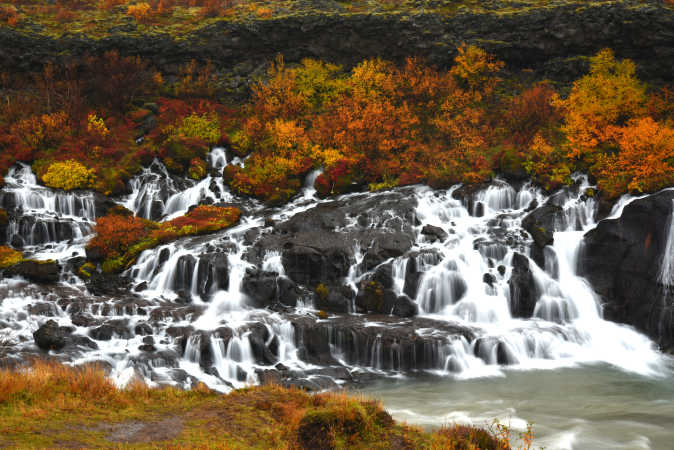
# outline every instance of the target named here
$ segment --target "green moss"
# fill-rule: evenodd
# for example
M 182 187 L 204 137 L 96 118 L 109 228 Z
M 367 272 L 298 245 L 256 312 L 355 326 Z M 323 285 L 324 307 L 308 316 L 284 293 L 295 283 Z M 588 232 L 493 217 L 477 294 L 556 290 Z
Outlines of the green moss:
M 87 262 L 80 267 L 78 271 L 78 275 L 82 278 L 86 279 L 91 277 L 91 274 L 96 270 L 96 266 L 93 264 L 89 262 Z

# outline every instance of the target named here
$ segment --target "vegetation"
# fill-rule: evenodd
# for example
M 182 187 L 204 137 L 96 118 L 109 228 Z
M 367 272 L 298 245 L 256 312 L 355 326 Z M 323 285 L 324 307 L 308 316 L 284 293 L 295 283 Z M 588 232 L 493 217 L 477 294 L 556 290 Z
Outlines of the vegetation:
M 30 370 L 0 370 L 0 444 L 13 447 L 104 447 L 127 445 L 146 447 L 294 448 L 298 449 L 363 448 L 509 449 L 510 431 L 501 427 L 494 432 L 466 426 L 448 427 L 434 433 L 427 433 L 413 427 L 396 424 L 378 402 L 337 393 L 308 394 L 298 389 L 269 385 L 244 389 L 224 395 L 209 390 L 201 384 L 188 391 L 170 387 L 152 389 L 138 380 L 125 389 L 116 389 L 101 367 L 89 366 L 73 368 L 49 362 L 35 362 Z
M 547 190 L 572 182 L 569 175 L 578 170 L 592 175 L 604 197 L 614 198 L 626 192 L 649 192 L 674 184 L 673 164 L 674 90 L 670 85 L 655 89 L 638 80 L 632 61 L 616 59 L 608 48 L 590 59 L 590 72 L 575 82 L 565 97 L 551 83 L 531 81 L 526 75 L 504 79 L 502 63 L 478 47 L 461 45 L 454 66 L 444 71 L 411 57 L 401 66 L 379 59 L 365 60 L 349 71 L 330 63 L 308 59 L 288 67 L 280 56 L 271 65 L 266 76 L 252 84 L 250 100 L 239 106 L 225 106 L 219 99 L 219 81 L 210 64 L 189 63 L 169 82 L 139 57 L 123 57 L 114 51 L 65 66 L 46 65 L 33 79 L 5 74 L 0 77 L 4 108 L 0 111 L 0 175 L 16 161 L 31 163 L 40 180 L 48 186 L 69 189 L 89 187 L 107 195 L 124 193 L 126 181 L 155 158 L 160 158 L 171 172 L 198 180 L 207 176 L 206 156 L 212 147 L 225 145 L 246 159 L 245 167 L 228 165 L 223 177 L 235 192 L 276 204 L 284 203 L 299 191 L 305 175 L 315 167 L 325 169 L 314 183 L 319 195 L 326 196 L 366 188 L 376 190 L 423 182 L 435 187 L 485 182 L 498 174 L 518 178 L 530 177 Z
M 5 269 L 19 263 L 23 260 L 22 252 L 18 251 L 6 246 L 0 246 L 0 269 Z
M 420 2 L 412 0 L 354 0 L 335 2 L 305 2 L 298 0 L 68 0 L 16 0 L 12 2 L 0 1 L 0 23 L 17 29 L 36 30 L 58 37 L 64 33 L 64 24 L 68 23 L 68 29 L 75 33 L 83 33 L 95 37 L 104 37 L 113 33 L 132 33 L 139 31 L 143 33 L 164 32 L 175 34 L 184 34 L 219 21 L 241 22 L 255 20 L 262 20 L 310 14 L 336 14 L 347 15 L 357 13 L 415 14 L 421 11 Z M 529 8 L 546 7 L 548 2 L 537 0 L 503 0 L 499 2 L 482 2 L 475 0 L 441 0 L 423 3 L 423 11 L 448 17 L 465 10 L 480 13 L 490 12 L 504 14 Z M 571 3 L 582 4 L 582 1 L 567 0 Z M 674 6 L 672 0 L 665 0 L 666 4 Z M 594 0 L 593 3 L 606 2 L 610 0 Z
M 97 219 L 96 234 L 87 246 L 87 254 L 93 261 L 102 261 L 102 271 L 107 272 L 118 272 L 128 267 L 142 251 L 173 241 L 181 237 L 210 233 L 224 229 L 231 226 L 239 220 L 242 211 L 235 207 L 221 207 L 205 205 L 200 205 L 193 209 L 185 215 L 166 222 L 159 223 L 134 216 L 131 212 L 120 208 L 113 210 L 107 215 Z M 85 276 L 90 275 L 91 268 L 85 271 Z
M 67 190 L 90 188 L 94 183 L 94 171 L 87 168 L 79 162 L 72 160 L 62 161 L 51 163 L 46 172 L 42 177 L 44 184 L 49 187 Z
M 591 72 L 576 82 L 565 100 L 546 82 L 523 86 L 519 94 L 510 95 L 498 73 L 504 65 L 477 47 L 461 46 L 453 68 L 443 72 L 412 58 L 402 68 L 381 60 L 364 61 L 347 74 L 335 66 L 305 59 L 298 67 L 286 67 L 280 57 L 269 70 L 268 81 L 255 84 L 251 101 L 236 118 L 230 133 L 232 145 L 242 155 L 251 155 L 245 167 L 230 167 L 225 176 L 235 191 L 274 202 L 285 200 L 297 192 L 302 177 L 313 167 L 323 166 L 325 172 L 315 181 L 319 195 L 339 194 L 369 184 L 371 191 L 422 181 L 441 188 L 457 183 L 480 183 L 499 173 L 519 177 L 529 175 L 548 190 L 570 183 L 573 171 L 589 171 L 608 198 L 627 192 L 648 192 L 674 184 L 672 132 L 674 117 L 665 99 L 671 98 L 671 89 L 651 92 L 636 78 L 634 64 L 628 60 L 616 60 L 611 50 L 603 50 L 590 60 Z

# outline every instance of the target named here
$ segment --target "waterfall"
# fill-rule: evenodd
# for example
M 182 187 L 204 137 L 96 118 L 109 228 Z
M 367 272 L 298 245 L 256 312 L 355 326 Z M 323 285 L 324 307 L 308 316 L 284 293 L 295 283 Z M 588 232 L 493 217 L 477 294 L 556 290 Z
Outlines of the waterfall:
M 277 238 L 267 219 L 278 223 L 333 199 L 317 199 L 313 185 L 321 170 L 309 172 L 301 192 L 282 208 L 266 208 L 259 202 L 233 196 L 219 175 L 228 164 L 244 164 L 240 157 L 229 160 L 226 150 L 217 147 L 209 153 L 210 174 L 199 182 L 171 175 L 160 161 L 155 161 L 128 182 L 132 194 L 116 200 L 139 216 L 159 221 L 186 213 L 193 205 L 226 202 L 245 203 L 246 214 L 236 227 L 205 236 L 187 237 L 143 252 L 123 275 L 131 281 L 132 289 L 122 294 L 89 295 L 82 280 L 64 280 L 49 293 L 21 279 L 0 279 L 0 323 L 11 325 L 0 329 L 0 340 L 8 338 L 22 350 L 34 351 L 32 333 L 49 318 L 75 331 L 66 351 L 57 355 L 71 362 L 106 361 L 120 386 L 139 376 L 151 383 L 191 386 L 200 381 L 223 392 L 263 381 L 267 371 L 309 380 L 318 376 L 344 383 L 335 373 L 344 370 L 344 378 L 366 372 L 387 376 L 424 372 L 461 379 L 502 375 L 508 366 L 524 370 L 562 367 L 601 362 L 649 376 L 658 372 L 662 359 L 648 339 L 628 327 L 605 321 L 593 290 L 577 271 L 578 255 L 583 233 L 596 226 L 597 201 L 584 193 L 592 187 L 586 177 L 574 176 L 575 185 L 548 196 L 529 182 L 518 188 L 498 179 L 462 200 L 452 197 L 461 193 L 459 185 L 442 191 L 420 186 L 399 189 L 416 202 L 408 219 L 383 212 L 383 218 L 348 212 L 336 233 L 348 233 L 350 265 L 344 277 L 327 282 L 330 290 L 346 285 L 354 291 L 378 269 L 389 267 L 391 296 L 416 303 L 420 317 L 408 318 L 356 314 L 355 298 L 345 298 L 347 313 L 322 314 L 309 306 L 315 286 L 299 285 L 297 307 L 252 308 L 243 288 L 247 269 L 261 270 L 278 285 L 295 286 L 284 266 L 284 246 L 271 250 L 256 246 L 256 239 Z M 90 192 L 64 192 L 40 186 L 28 165 L 18 164 L 7 175 L 0 202 L 10 213 L 7 240 L 21 244 L 31 257 L 63 259 L 84 254 L 84 245 L 92 235 L 96 212 L 96 195 Z M 554 243 L 544 249 L 544 268 L 531 250 L 533 243 L 521 225 L 533 203 L 558 205 L 562 210 L 554 231 Z M 404 227 L 414 241 L 411 249 L 377 260 L 377 267 L 367 266 L 372 248 L 367 232 L 385 230 L 394 222 Z M 668 241 L 659 266 L 659 280 L 666 289 L 674 285 L 674 217 L 668 225 Z M 527 315 L 518 314 L 513 297 L 523 287 L 510 282 L 520 269 L 531 304 Z M 337 198 L 336 209 L 354 201 L 387 199 L 385 193 L 351 193 Z M 427 224 L 440 228 L 446 237 L 431 240 L 421 232 Z M 638 197 L 621 197 L 609 217 L 618 217 L 626 205 Z M 307 353 L 316 346 L 321 358 L 311 360 Z M 529 266 L 525 272 L 516 262 Z
M 660 270 L 658 280 L 664 287 L 668 293 L 674 286 L 674 199 L 672 202 L 672 214 L 669 220 L 666 246 L 660 263 Z

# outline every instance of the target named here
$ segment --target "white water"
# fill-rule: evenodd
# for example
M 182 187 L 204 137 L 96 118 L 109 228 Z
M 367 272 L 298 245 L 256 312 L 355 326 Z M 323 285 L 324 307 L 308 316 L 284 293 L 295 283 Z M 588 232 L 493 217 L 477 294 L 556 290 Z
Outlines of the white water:
M 527 208 L 534 199 L 540 206 L 549 198 L 528 183 L 518 190 L 500 180 L 475 196 L 473 210 L 481 203 L 484 214 L 480 217 L 471 216 L 466 206 L 451 196 L 458 186 L 443 192 L 420 186 L 414 189 L 418 222 L 414 255 L 392 259 L 393 289 L 398 295 L 406 291 L 405 277 L 411 258 L 421 275 L 415 300 L 422 316 L 453 324 L 463 324 L 476 331 L 478 339 L 471 341 L 459 336 L 437 341 L 432 350 L 438 362 L 426 372 L 460 384 L 471 380 L 511 378 L 513 373 L 529 373 L 552 378 L 562 370 L 584 370 L 589 364 L 652 379 L 671 376 L 667 361 L 645 336 L 628 327 L 605 321 L 591 287 L 576 273 L 578 254 L 583 233 L 595 226 L 596 201 L 580 196 L 590 186 L 581 176 L 578 194 L 561 193 L 553 199 L 565 210 L 552 246 L 546 249 L 546 271 L 529 259 L 529 265 L 538 294 L 533 319 L 515 319 L 511 312 L 509 282 L 514 251 L 528 255 L 531 242 L 519 226 Z M 294 371 L 317 369 L 301 359 L 295 327 L 285 314 L 252 308 L 241 287 L 246 270 L 256 266 L 245 259 L 245 233 L 265 225 L 263 207 L 254 201 L 249 212 L 236 227 L 207 237 L 189 238 L 144 252 L 127 272 L 143 301 L 123 309 L 112 299 L 101 299 L 85 308 L 95 320 L 126 319 L 130 330 L 153 314 L 163 318 L 153 325 L 155 353 L 142 352 L 143 335 L 115 336 L 107 341 L 97 341 L 98 349 L 79 348 L 75 353 L 61 355 L 72 362 L 105 361 L 110 364 L 113 378 L 121 385 L 138 375 L 152 384 L 169 383 L 190 387 L 196 380 L 222 391 L 261 381 L 257 373 L 279 363 Z M 59 193 L 38 185 L 28 166 L 20 166 L 7 176 L 3 196 L 14 196 L 24 215 L 74 224 L 81 232 L 68 241 L 32 244 L 27 249 L 39 257 L 61 258 L 82 253 L 85 242 L 91 235 L 95 213 L 93 193 Z M 158 161 L 130 182 L 133 193 L 119 202 L 142 217 L 168 218 L 183 214 L 192 206 L 204 202 L 238 201 L 216 176 L 198 182 L 174 179 Z M 53 318 L 62 326 L 72 326 L 69 308 L 62 309 L 50 296 L 20 280 L 0 280 L 0 320 L 12 325 L 0 330 L 0 340 L 8 339 L 20 347 L 35 350 L 31 335 L 48 317 L 25 313 L 30 305 L 40 302 L 53 303 Z M 331 330 L 330 346 L 332 355 L 353 373 L 370 371 L 382 376 L 403 377 L 395 363 L 389 368 L 384 357 L 382 335 L 361 343 L 360 356 L 346 354 L 344 335 Z M 207 292 L 200 292 L 201 255 L 224 251 L 228 266 L 228 282 L 215 280 Z M 309 175 L 304 190 L 287 205 L 269 215 L 275 221 L 282 221 L 327 200 L 317 200 L 312 186 L 319 170 Z M 276 363 L 263 363 L 252 353 L 253 325 L 264 326 L 267 343 L 276 342 Z M 674 223 L 672 219 L 666 251 L 660 262 L 660 282 L 669 287 L 674 281 Z M 364 243 L 354 242 L 354 259 L 344 282 L 355 289 L 363 276 Z M 267 252 L 258 268 L 286 276 L 280 252 Z M 435 225 L 449 234 L 446 240 L 432 242 L 421 235 L 423 225 Z M 220 173 L 228 162 L 223 149 L 215 149 L 210 156 L 213 172 Z M 168 332 L 169 327 L 190 327 L 183 350 L 176 351 L 177 338 Z M 293 314 L 316 316 L 308 300 L 299 303 Z M 610 217 L 619 217 L 624 207 L 636 198 L 625 197 L 618 202 Z M 61 285 L 74 297 L 85 289 L 81 282 Z M 207 372 L 201 364 L 204 351 L 211 356 L 213 370 Z M 435 336 L 437 329 L 417 329 L 418 336 Z M 224 327 L 232 331 L 232 338 L 224 339 L 216 333 Z M 345 200 L 384 194 L 351 194 L 341 197 Z M 75 334 L 88 335 L 88 327 L 76 327 Z M 381 323 L 365 322 L 364 327 L 382 327 Z M 36 231 L 24 231 L 27 242 Z M 187 313 L 171 315 L 182 307 Z

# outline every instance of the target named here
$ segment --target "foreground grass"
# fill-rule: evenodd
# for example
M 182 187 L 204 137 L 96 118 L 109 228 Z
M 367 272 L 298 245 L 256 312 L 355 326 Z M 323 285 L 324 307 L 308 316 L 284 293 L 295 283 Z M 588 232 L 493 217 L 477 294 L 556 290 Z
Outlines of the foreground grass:
M 102 367 L 92 366 L 73 368 L 49 362 L 35 362 L 30 370 L 0 370 L 0 446 L 21 447 L 116 447 L 153 448 L 157 447 L 248 448 L 304 448 L 319 449 L 342 448 L 390 448 L 509 449 L 507 441 L 481 429 L 459 426 L 444 428 L 434 433 L 424 432 L 417 428 L 395 423 L 378 402 L 337 393 L 308 394 L 304 391 L 271 385 L 249 388 L 222 395 L 201 386 L 188 391 L 172 388 L 153 389 L 140 382 L 133 383 L 126 389 L 117 389 L 106 376 Z

